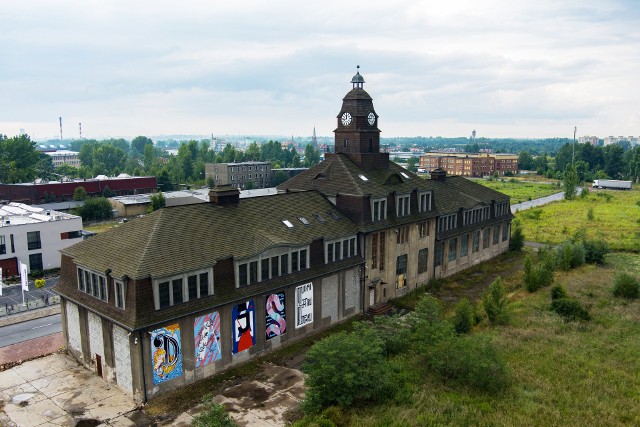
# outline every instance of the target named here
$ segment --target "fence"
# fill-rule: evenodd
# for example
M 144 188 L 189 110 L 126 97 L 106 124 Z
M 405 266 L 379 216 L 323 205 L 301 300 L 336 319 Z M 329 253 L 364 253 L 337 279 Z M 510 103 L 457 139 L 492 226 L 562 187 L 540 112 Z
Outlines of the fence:
M 44 307 L 60 304 L 60 296 L 56 295 L 51 296 L 44 296 L 37 298 L 26 298 L 24 303 L 8 304 L 0 305 L 0 317 L 19 313 Z

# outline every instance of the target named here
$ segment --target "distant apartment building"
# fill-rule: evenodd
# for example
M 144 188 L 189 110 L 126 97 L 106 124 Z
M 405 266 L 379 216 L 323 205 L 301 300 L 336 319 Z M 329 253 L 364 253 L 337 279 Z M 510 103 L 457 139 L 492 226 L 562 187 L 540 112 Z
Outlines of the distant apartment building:
M 482 153 L 477 154 L 461 153 L 455 153 L 431 152 L 420 156 L 419 168 L 425 172 L 429 172 L 438 169 L 444 169 L 450 175 L 477 177 L 492 175 L 496 172 L 502 177 L 508 172 L 514 173 L 514 175 L 518 173 L 518 155 L 514 154 Z
M 81 166 L 81 163 L 79 157 L 79 153 L 74 151 L 64 150 L 56 150 L 58 151 L 44 152 L 52 158 L 53 166 L 58 167 L 64 164 L 72 166 L 77 168 Z
M 268 162 L 243 162 L 241 163 L 209 163 L 205 164 L 205 173 L 206 179 L 212 178 L 215 186 L 226 185 L 230 185 L 239 189 L 246 189 L 248 186 L 254 188 L 266 188 L 271 186 L 271 179 L 272 175 L 271 164 Z
M 594 146 L 598 146 L 599 138 L 596 136 L 583 136 L 578 138 L 578 142 L 582 144 L 590 144 Z
M 604 138 L 604 146 L 605 146 L 618 143 L 623 141 L 627 141 L 633 146 L 637 146 L 640 142 L 640 137 L 628 136 L 629 137 L 621 136 L 609 136 Z
M 14 276 L 19 274 L 18 266 L 19 262 L 27 265 L 29 272 L 57 268 L 61 267 L 61 256 L 59 251 L 82 240 L 82 219 L 78 216 L 44 209 L 17 203 L 11 203 L 4 205 L 0 205 L 0 267 L 3 271 L 3 276 Z

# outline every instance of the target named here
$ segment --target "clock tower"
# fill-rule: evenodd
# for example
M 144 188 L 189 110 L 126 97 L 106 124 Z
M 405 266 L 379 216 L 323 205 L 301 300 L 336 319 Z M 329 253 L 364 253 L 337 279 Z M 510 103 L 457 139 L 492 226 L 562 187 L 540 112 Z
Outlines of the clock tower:
M 375 112 L 371 96 L 363 89 L 364 79 L 358 70 L 351 80 L 352 88 L 343 99 L 342 107 L 337 117 L 337 127 L 335 131 L 335 153 L 345 155 L 364 170 L 377 169 L 387 169 L 389 164 L 389 153 L 380 153 L 380 131 L 378 127 L 378 116 Z

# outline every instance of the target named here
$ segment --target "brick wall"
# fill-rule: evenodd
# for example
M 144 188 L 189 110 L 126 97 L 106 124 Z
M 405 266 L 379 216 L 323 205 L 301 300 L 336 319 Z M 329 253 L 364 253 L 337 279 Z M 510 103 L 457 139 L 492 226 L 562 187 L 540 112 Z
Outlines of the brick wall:
M 67 300 L 66 307 L 67 328 L 68 342 L 69 349 L 70 349 L 78 353 L 78 357 L 82 357 L 82 351 L 80 329 L 80 323 L 79 318 L 78 307 L 73 303 Z
M 116 382 L 119 386 L 132 395 L 133 393 L 131 366 L 130 343 L 127 331 L 117 325 L 113 325 L 113 340 Z
M 332 323 L 338 320 L 338 285 L 337 281 L 338 277 L 336 274 L 322 279 L 322 297 L 321 306 L 322 310 L 321 313 L 322 319 L 330 317 Z
M 95 363 L 96 355 L 99 355 L 104 362 L 104 346 L 102 330 L 102 325 L 101 318 L 92 312 L 88 312 L 89 347 L 91 356 L 91 364 Z

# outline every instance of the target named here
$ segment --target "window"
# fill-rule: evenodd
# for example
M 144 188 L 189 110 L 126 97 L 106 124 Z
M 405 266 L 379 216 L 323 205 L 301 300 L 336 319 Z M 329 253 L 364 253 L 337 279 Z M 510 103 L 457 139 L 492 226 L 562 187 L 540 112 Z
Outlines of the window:
M 258 279 L 257 274 L 257 267 L 258 263 L 257 261 L 253 261 L 249 263 L 249 284 L 251 285 L 257 283 Z
M 284 254 L 280 256 L 281 264 L 281 274 L 283 275 L 288 274 L 288 267 L 289 263 L 288 258 L 289 260 L 289 254 Z
M 410 196 L 408 195 L 405 195 L 401 196 L 397 196 L 396 199 L 396 215 L 397 217 L 401 217 L 406 216 L 410 214 Z
M 453 229 L 457 227 L 457 214 L 452 214 L 444 216 L 438 218 L 437 232 L 441 232 L 446 231 Z
M 490 229 L 491 228 L 487 227 L 483 229 L 483 238 L 482 236 L 483 244 L 482 246 L 484 250 L 485 249 L 489 247 L 489 239 Z
M 468 255 L 468 246 L 469 234 L 466 234 L 462 236 L 460 244 L 460 257 L 464 257 Z
M 407 254 L 397 256 L 396 271 L 396 288 L 398 289 L 402 288 L 406 285 L 407 265 L 407 258 L 408 258 Z
M 330 263 L 334 261 L 338 261 L 355 255 L 355 244 L 356 240 L 354 236 L 341 239 L 335 240 L 325 242 L 325 263 Z
M 291 250 L 287 248 L 283 248 L 279 250 L 284 253 L 274 255 L 273 249 L 264 254 L 256 256 L 252 259 L 237 262 L 236 273 L 237 280 L 236 285 L 242 287 L 269 280 L 286 274 L 293 273 L 308 268 L 308 253 L 307 249 Z
M 372 201 L 372 221 L 378 221 L 387 219 L 386 204 L 386 199 L 376 199 Z
M 271 276 L 272 278 L 280 276 L 279 272 L 279 268 L 280 260 L 278 256 L 273 256 L 275 257 L 271 257 Z
M 200 292 L 199 297 L 201 298 L 210 295 L 209 288 L 210 290 L 209 278 L 209 274 L 208 272 L 204 272 L 199 274 L 200 283 L 199 284 L 199 288 Z
M 239 270 L 239 285 L 240 287 L 245 286 L 248 284 L 248 279 L 247 281 L 248 275 L 247 273 L 248 269 L 248 265 L 246 264 L 240 264 L 238 268 Z
M 261 281 L 264 281 L 269 279 L 270 264 L 270 260 L 269 258 L 265 258 L 261 260 Z
M 289 228 L 293 228 L 293 225 L 290 221 L 285 219 L 286 220 L 282 220 L 283 224 Z
M 509 235 L 509 223 L 503 223 L 502 226 L 502 241 L 506 241 L 508 239 Z
M 0 255 L 6 254 L 6 247 L 5 240 L 5 236 L 0 236 Z
M 107 279 L 106 275 L 92 272 L 78 266 L 77 271 L 78 290 L 79 290 L 108 303 Z
M 372 233 L 372 268 L 377 269 L 384 270 L 385 232 L 381 232 L 377 233 Z
M 172 294 L 173 300 L 172 304 L 174 305 L 179 304 L 183 302 L 183 282 L 182 278 L 178 278 L 180 279 L 176 279 L 172 280 Z
M 99 298 L 104 301 L 107 301 L 108 298 L 106 286 L 106 277 L 101 275 L 98 275 L 99 291 Z
M 418 274 L 421 274 L 427 272 L 428 268 L 428 248 L 423 248 L 425 249 L 420 249 L 418 253 Z
M 38 231 L 35 231 L 31 232 L 27 232 L 28 248 L 28 250 L 40 249 L 41 247 L 40 232 Z
M 449 240 L 449 242 L 448 261 L 450 262 L 456 260 L 457 256 L 457 238 L 453 238 Z
M 499 239 L 500 235 L 499 233 L 500 229 L 500 225 L 499 224 L 495 224 L 494 227 L 492 239 L 492 244 L 495 245 L 499 243 Z
M 162 309 L 170 306 L 170 283 L 168 282 L 163 282 L 159 284 L 159 307 Z
M 396 229 L 397 244 L 401 244 L 408 243 L 409 237 L 409 226 L 404 226 Z
M 198 279 L 196 275 L 192 275 L 187 278 L 187 283 L 189 301 L 197 298 L 198 290 Z
M 124 285 L 122 282 L 118 281 L 114 281 L 115 285 L 115 301 L 116 307 L 120 309 L 124 309 L 125 308 L 124 297 L 125 294 L 124 289 Z
M 82 236 L 82 231 L 80 230 L 78 231 L 72 231 L 68 232 L 67 237 L 69 239 L 81 238 Z
M 428 221 L 423 221 L 419 223 L 418 224 L 418 233 L 420 238 L 423 238 L 428 236 Z
M 85 286 L 84 275 L 82 269 L 78 268 L 77 270 L 78 288 L 80 291 L 84 292 L 85 290 Z
M 30 272 L 32 272 L 36 270 L 43 270 L 42 254 L 40 253 L 36 253 L 38 254 L 30 254 L 29 257 L 30 268 Z
M 496 203 L 495 208 L 496 217 L 505 215 L 508 213 L 509 209 L 509 203 L 507 202 L 502 202 L 500 203 Z
M 443 262 L 444 242 L 437 242 L 435 246 L 435 251 L 434 255 L 435 255 L 434 259 L 435 267 L 437 267 L 441 266 Z
M 479 251 L 480 231 L 481 230 L 477 230 L 473 232 L 472 252 L 474 253 Z
M 431 193 L 419 193 L 418 196 L 418 208 L 419 212 L 426 212 L 430 210 L 431 208 Z
M 310 222 L 305 217 L 299 216 L 298 218 L 300 222 L 301 222 L 305 225 L 310 225 Z
M 199 272 L 191 272 L 157 280 L 153 284 L 154 298 L 156 309 L 160 309 L 180 304 L 185 302 L 212 295 L 209 271 L 201 271 Z M 116 299 L 115 303 L 118 307 L 118 285 L 119 281 L 114 280 L 116 295 Z

